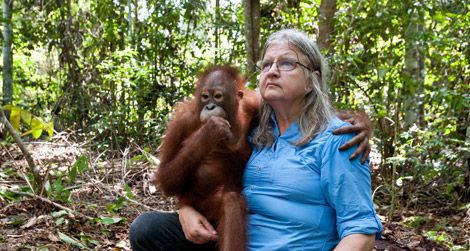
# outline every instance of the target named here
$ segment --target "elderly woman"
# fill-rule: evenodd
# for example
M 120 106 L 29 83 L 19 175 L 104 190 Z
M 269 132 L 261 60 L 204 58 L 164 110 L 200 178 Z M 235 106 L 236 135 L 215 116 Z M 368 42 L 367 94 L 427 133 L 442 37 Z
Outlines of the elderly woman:
M 348 124 L 336 118 L 328 97 L 328 88 L 325 80 L 326 72 L 325 62 L 316 45 L 304 33 L 290 29 L 273 33 L 266 42 L 262 61 L 259 66 L 261 70 L 259 87 L 262 98 L 261 119 L 252 139 L 254 149 L 245 171 L 244 180 L 244 193 L 248 202 L 249 214 L 249 250 L 372 250 L 375 236 L 381 229 L 381 224 L 374 211 L 371 195 L 371 182 L 368 164 L 362 164 L 357 160 L 350 160 L 348 151 L 339 151 L 338 148 L 353 136 L 349 134 L 333 135 L 331 131 Z
M 375 237 L 380 233 L 382 227 L 373 207 L 371 195 L 371 182 L 368 164 L 362 164 L 358 159 L 350 160 L 349 156 L 356 150 L 356 146 L 345 151 L 339 151 L 340 146 L 351 140 L 354 135 L 350 134 L 333 135 L 333 130 L 350 125 L 338 119 L 329 101 L 326 80 L 327 71 L 325 61 L 314 42 L 305 33 L 292 29 L 285 29 L 272 34 L 266 42 L 261 61 L 258 66 L 261 72 L 259 86 L 262 102 L 259 126 L 254 129 L 249 138 L 252 145 L 253 151 L 245 170 L 243 184 L 248 207 L 248 250 L 372 250 Z M 214 250 L 213 240 L 217 240 L 217 234 L 209 222 L 192 207 L 186 206 L 179 209 L 179 214 L 147 213 L 136 219 L 131 227 L 130 234 L 131 243 L 134 250 Z

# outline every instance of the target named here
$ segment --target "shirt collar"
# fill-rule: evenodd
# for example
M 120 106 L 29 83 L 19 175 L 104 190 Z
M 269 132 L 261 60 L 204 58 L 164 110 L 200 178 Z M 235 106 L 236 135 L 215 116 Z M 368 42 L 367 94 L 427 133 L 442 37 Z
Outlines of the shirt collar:
M 271 115 L 271 121 L 273 128 L 273 136 L 276 138 L 281 138 L 291 142 L 295 142 L 299 140 L 301 136 L 302 135 L 297 121 L 292 122 L 284 132 L 282 135 L 280 135 L 279 128 L 278 124 L 275 117 L 274 112 Z

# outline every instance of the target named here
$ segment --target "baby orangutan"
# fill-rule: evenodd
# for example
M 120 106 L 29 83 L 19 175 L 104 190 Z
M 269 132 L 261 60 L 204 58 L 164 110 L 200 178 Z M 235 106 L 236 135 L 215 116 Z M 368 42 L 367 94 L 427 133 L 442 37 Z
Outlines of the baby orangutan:
M 245 165 L 251 153 L 251 149 L 247 141 L 247 135 L 254 120 L 258 116 L 259 103 L 258 99 L 254 93 L 245 88 L 245 80 L 236 68 L 229 66 L 214 66 L 209 69 L 199 76 L 193 98 L 180 104 L 177 108 L 172 119 L 169 123 L 159 152 L 160 166 L 156 173 L 156 184 L 166 196 L 177 196 L 179 205 L 190 205 L 203 214 L 211 223 L 215 224 L 219 238 L 217 244 L 220 251 L 235 251 L 246 250 L 246 202 L 241 194 L 242 186 L 242 177 Z

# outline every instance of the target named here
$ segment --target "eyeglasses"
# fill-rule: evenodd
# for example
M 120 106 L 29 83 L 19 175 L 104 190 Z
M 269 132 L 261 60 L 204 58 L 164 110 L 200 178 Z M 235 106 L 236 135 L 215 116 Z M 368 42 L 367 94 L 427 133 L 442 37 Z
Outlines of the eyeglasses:
M 259 61 L 256 65 L 256 66 L 260 71 L 264 73 L 269 71 L 273 65 L 275 63 L 279 71 L 291 71 L 295 69 L 297 65 L 297 64 L 309 70 L 309 71 L 313 71 L 310 68 L 297 61 L 287 60 L 282 60 L 277 62 L 263 61 L 264 62 Z

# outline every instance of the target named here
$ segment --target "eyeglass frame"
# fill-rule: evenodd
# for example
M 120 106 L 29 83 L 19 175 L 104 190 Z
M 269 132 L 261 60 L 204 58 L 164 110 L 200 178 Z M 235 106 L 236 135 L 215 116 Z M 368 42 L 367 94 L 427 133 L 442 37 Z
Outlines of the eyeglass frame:
M 256 70 L 257 68 L 260 72 L 265 73 L 269 71 L 273 66 L 275 64 L 278 71 L 291 71 L 295 69 L 297 64 L 303 67 L 312 72 L 313 72 L 313 70 L 298 61 L 295 61 L 284 59 L 280 61 L 277 61 L 269 62 L 270 64 L 269 68 L 268 68 L 265 70 L 264 71 L 262 66 L 259 65 L 263 63 L 263 61 L 259 61 L 255 64 Z M 292 69 L 289 69 L 287 70 L 279 68 L 279 66 L 278 62 L 283 63 L 287 62 L 292 63 L 294 65 Z

